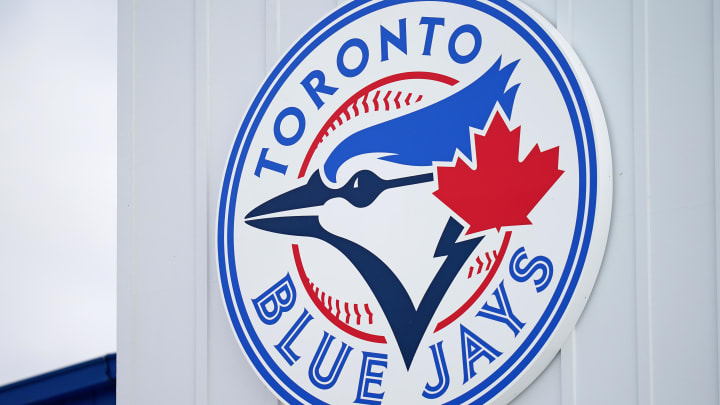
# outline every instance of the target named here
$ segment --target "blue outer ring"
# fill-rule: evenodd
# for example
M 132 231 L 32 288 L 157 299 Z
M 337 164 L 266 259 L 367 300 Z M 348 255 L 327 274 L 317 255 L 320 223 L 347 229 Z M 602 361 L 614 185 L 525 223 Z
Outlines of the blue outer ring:
M 488 0 L 507 13 L 475 0 L 430 0 L 464 5 L 485 13 L 504 23 L 527 41 L 544 62 L 555 80 L 568 108 L 576 140 L 579 168 L 579 194 L 577 220 L 569 254 L 557 287 L 543 315 L 520 347 L 493 374 L 447 404 L 463 403 L 470 400 L 483 403 L 493 398 L 518 377 L 544 346 L 562 317 L 578 283 L 588 251 L 595 217 L 597 182 L 596 154 L 593 129 L 584 96 L 569 64 L 549 35 L 529 16 L 507 0 Z M 289 75 L 307 55 L 330 35 L 349 23 L 372 12 L 394 5 L 428 0 L 389 0 L 372 4 L 345 16 L 350 11 L 366 4 L 368 0 L 356 0 L 340 8 L 324 19 L 301 38 L 276 66 L 263 84 L 244 118 L 232 148 L 223 182 L 218 213 L 218 261 L 221 285 L 229 316 L 236 334 L 253 366 L 272 389 L 290 404 L 324 403 L 297 385 L 276 365 L 261 343 L 250 322 L 244 306 L 235 307 L 230 292 L 231 287 L 238 302 L 242 301 L 237 275 L 234 253 L 234 216 L 240 174 L 256 129 L 270 102 Z M 541 40 L 541 44 L 510 15 L 521 21 Z M 281 386 L 264 365 L 263 360 L 277 377 L 290 391 Z M 546 46 L 559 65 L 554 64 L 542 45 Z M 317 34 L 343 16 L 345 17 L 314 38 Z M 567 83 L 563 80 L 560 70 L 567 76 Z M 482 396 L 475 398 L 479 393 L 489 388 Z M 585 128 L 586 140 L 583 136 L 581 128 Z M 586 162 L 585 145 L 589 156 Z M 224 260 L 227 248 L 228 261 Z M 308 47 L 299 51 L 312 40 Z M 573 103 L 572 94 L 578 102 Z M 227 274 L 232 278 L 229 284 Z M 279 80 L 270 88 L 275 79 Z

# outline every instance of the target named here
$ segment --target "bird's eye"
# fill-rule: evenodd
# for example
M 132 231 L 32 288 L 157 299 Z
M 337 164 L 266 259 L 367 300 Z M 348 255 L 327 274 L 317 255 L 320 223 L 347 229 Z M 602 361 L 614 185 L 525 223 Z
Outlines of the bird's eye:
M 377 175 L 367 170 L 363 170 L 351 177 L 344 187 L 344 198 L 349 202 L 356 207 L 361 208 L 365 207 L 372 203 L 375 199 L 383 190 L 382 181 Z

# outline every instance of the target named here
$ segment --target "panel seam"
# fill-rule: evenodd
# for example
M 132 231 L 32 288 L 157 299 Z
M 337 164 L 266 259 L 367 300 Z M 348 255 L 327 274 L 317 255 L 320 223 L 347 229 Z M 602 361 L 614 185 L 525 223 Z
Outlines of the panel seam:
M 560 354 L 560 375 L 561 405 L 575 405 L 577 400 L 576 397 L 576 357 L 577 353 L 576 348 L 576 343 L 575 326 L 561 348 Z M 570 45 L 572 42 L 572 0 L 557 0 L 556 7 L 556 27 Z
M 208 84 L 209 76 L 209 6 L 210 0 L 195 0 L 195 46 L 194 99 L 195 105 L 194 116 L 195 126 L 194 187 L 195 191 L 194 248 L 195 286 L 194 290 L 195 326 L 195 352 L 194 356 L 195 370 L 195 404 L 207 404 L 208 381 L 207 376 L 207 324 L 208 309 L 207 294 L 208 243 L 208 166 L 207 162 L 209 117 L 209 88 Z
M 716 338 L 718 346 L 718 357 L 716 361 L 716 370 L 718 377 L 717 386 L 717 397 L 720 401 L 720 236 L 719 232 L 720 228 L 720 163 L 718 159 L 720 159 L 720 78 L 718 74 L 718 69 L 720 69 L 720 0 L 714 0 L 712 5 L 713 11 L 713 72 L 714 94 L 713 100 L 714 108 L 714 165 L 715 207 L 715 267 L 716 289 Z
M 633 82 L 634 114 L 635 206 L 635 240 L 637 320 L 638 403 L 642 405 L 650 405 L 654 404 L 653 373 L 652 306 L 651 248 L 651 224 L 650 217 L 651 205 L 649 115 L 648 14 L 648 0 L 635 0 L 633 12 Z

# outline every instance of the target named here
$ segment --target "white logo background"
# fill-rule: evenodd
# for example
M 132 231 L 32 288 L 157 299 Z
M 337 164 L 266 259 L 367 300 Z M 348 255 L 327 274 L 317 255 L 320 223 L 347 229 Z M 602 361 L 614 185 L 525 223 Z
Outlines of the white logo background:
M 601 111 L 591 85 L 573 54 L 546 22 L 542 22 L 570 60 L 587 98 L 598 150 L 598 207 L 587 264 L 579 269 L 568 257 L 577 226 L 581 235 L 587 225 L 577 224 L 579 192 L 578 150 L 568 108 L 551 72 L 527 41 L 502 22 L 481 11 L 463 5 L 437 2 L 399 4 L 379 9 L 342 27 L 313 49 L 288 76 L 274 96 L 261 95 L 269 104 L 264 114 L 250 117 L 258 123 L 243 166 L 239 164 L 232 177 L 240 175 L 235 213 L 233 250 L 237 268 L 220 268 L 227 277 L 234 270 L 242 300 L 233 293 L 235 317 L 244 306 L 248 318 L 238 333 L 258 336 L 242 344 L 256 366 L 270 371 L 260 376 L 276 391 L 294 392 L 288 379 L 314 397 L 328 403 L 351 403 L 357 399 L 363 351 L 387 354 L 387 367 L 381 367 L 382 383 L 371 387 L 370 392 L 383 394 L 382 403 L 448 402 L 478 386 L 502 365 L 511 363 L 506 376 L 516 369 L 517 361 L 507 362 L 526 341 L 532 346 L 539 336 L 527 340 L 556 293 L 565 297 L 567 284 L 557 291 L 560 278 L 567 264 L 571 273 L 582 272 L 565 319 L 533 359 L 531 368 L 518 371 L 508 389 L 489 398 L 504 402 L 519 392 L 552 358 L 584 304 L 599 267 L 609 222 L 611 188 L 609 147 Z M 521 84 L 511 114 L 496 105 L 496 111 L 505 118 L 510 129 L 521 127 L 519 161 L 523 160 L 537 143 L 542 151 L 559 146 L 558 168 L 565 172 L 528 216 L 533 224 L 482 231 L 485 236 L 459 272 L 439 306 L 417 350 L 410 369 L 406 369 L 391 330 L 369 287 L 347 258 L 329 244 L 316 239 L 277 234 L 248 226 L 243 219 L 253 208 L 278 195 L 305 184 L 310 174 L 319 169 L 327 186 L 342 187 L 358 170 L 370 170 L 386 180 L 436 171 L 433 167 L 400 165 L 380 160 L 378 155 L 364 155 L 348 160 L 340 169 L 335 185 L 327 179 L 321 167 L 334 148 L 350 134 L 444 100 L 489 70 L 500 57 L 504 66 L 519 59 L 508 85 Z M 434 181 L 386 191 L 366 208 L 358 208 L 341 199 L 330 200 L 322 206 L 303 209 L 292 215 L 318 215 L 326 230 L 362 245 L 383 260 L 401 280 L 416 307 L 445 257 L 432 257 L 451 210 L 432 194 L 438 187 L 437 174 Z M 435 72 L 458 80 L 454 86 L 423 79 L 405 80 L 377 88 L 382 93 L 422 94 L 422 100 L 403 108 L 357 115 L 329 132 L 312 157 L 305 177 L 297 177 L 314 139 L 333 112 L 366 85 L 394 74 L 414 71 Z M 341 302 L 367 304 L 374 314 L 374 323 L 351 324 L 358 330 L 387 338 L 386 344 L 368 342 L 343 332 L 322 314 L 302 286 L 291 245 L 297 243 L 308 278 L 322 291 Z M 275 324 L 267 325 L 258 316 L 252 301 L 289 273 L 297 294 L 295 303 Z M 509 275 L 511 256 L 523 247 L 530 258 L 541 255 L 551 259 L 555 271 L 548 287 L 539 293 L 532 281 L 518 282 Z M 313 386 L 308 376 L 310 364 L 326 331 L 334 337 L 321 372 L 328 373 L 342 341 L 352 348 L 335 384 L 327 390 Z M 485 270 L 468 277 L 470 267 L 500 251 L 507 232 L 513 232 L 495 275 L 472 307 L 451 324 L 433 334 L 436 325 L 464 304 L 489 273 Z M 476 374 L 464 383 L 460 323 L 502 353 L 492 363 L 482 358 L 473 364 Z M 458 64 L 447 53 L 451 33 L 463 24 L 472 24 L 483 34 L 480 52 L 470 63 Z M 338 49 L 350 38 L 359 38 L 368 45 L 369 59 L 366 67 L 357 77 L 344 77 L 336 68 Z M 291 145 L 279 145 L 273 130 L 278 113 L 291 105 L 302 110 L 306 123 L 301 140 Z M 514 314 L 524 325 L 517 335 L 503 323 L 475 315 L 485 303 L 496 306 L 495 292 L 502 281 Z M 442 341 L 450 381 L 448 389 L 439 399 L 429 400 L 421 395 L 426 384 L 436 384 L 438 377 L 430 346 Z M 327 84 L 338 88 L 334 95 L 319 94 L 324 103 L 319 110 L 300 83 L 312 70 L 322 70 Z M 282 340 L 306 308 L 312 318 L 290 346 L 300 359 L 290 366 L 274 346 Z M 407 55 L 389 44 L 388 60 L 381 61 L 380 26 L 397 35 L 400 19 L 407 19 Z M 422 55 L 428 27 L 419 23 L 423 16 L 444 17 L 444 26 L 435 26 L 431 55 Z M 268 169 L 255 173 L 264 148 L 266 158 L 287 166 L 285 174 Z M 473 47 L 471 35 L 462 35 L 457 42 L 458 53 L 465 54 Z M 284 134 L 295 134 L 298 125 L 289 117 L 281 125 Z M 361 53 L 350 51 L 345 60 L 347 66 L 357 66 Z M 486 398 L 492 384 L 467 399 Z M 486 128 L 468 128 L 468 137 L 484 133 Z M 457 154 L 457 158 L 471 161 L 475 157 Z M 248 131 L 238 134 L 247 143 Z M 454 162 L 446 161 L 436 165 L 449 166 Z M 585 222 L 586 211 L 579 216 Z

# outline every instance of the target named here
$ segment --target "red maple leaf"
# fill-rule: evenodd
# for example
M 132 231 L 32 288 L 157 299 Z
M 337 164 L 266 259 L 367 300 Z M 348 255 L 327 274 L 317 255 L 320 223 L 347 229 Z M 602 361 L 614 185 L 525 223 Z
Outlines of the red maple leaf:
M 531 224 L 528 215 L 563 173 L 558 167 L 559 146 L 542 152 L 536 144 L 521 163 L 519 159 L 520 127 L 510 131 L 504 119 L 496 112 L 484 136 L 475 134 L 475 149 L 473 159 L 477 167 L 473 170 L 463 159 L 457 159 L 455 166 L 437 168 L 438 188 L 433 194 L 459 216 L 469 225 L 468 234 L 495 228 L 499 231 L 501 227 Z

